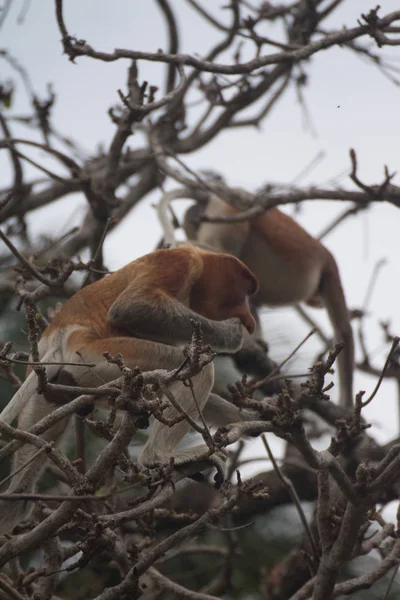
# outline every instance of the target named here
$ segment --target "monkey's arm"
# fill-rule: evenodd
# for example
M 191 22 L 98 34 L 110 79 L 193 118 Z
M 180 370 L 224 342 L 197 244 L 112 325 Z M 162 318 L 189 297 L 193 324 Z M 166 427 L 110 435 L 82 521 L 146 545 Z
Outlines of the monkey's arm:
M 205 343 L 210 344 L 215 350 L 227 352 L 235 352 L 240 349 L 242 343 L 243 331 L 239 318 L 233 318 L 222 321 L 216 321 L 205 318 L 184 305 L 176 299 L 157 289 L 140 289 L 140 294 L 134 291 L 133 286 L 129 286 L 116 300 L 112 305 L 108 313 L 108 319 L 111 326 L 117 330 L 133 336 L 148 339 L 155 341 L 179 344 L 189 342 L 192 334 L 190 319 L 195 319 L 200 324 Z

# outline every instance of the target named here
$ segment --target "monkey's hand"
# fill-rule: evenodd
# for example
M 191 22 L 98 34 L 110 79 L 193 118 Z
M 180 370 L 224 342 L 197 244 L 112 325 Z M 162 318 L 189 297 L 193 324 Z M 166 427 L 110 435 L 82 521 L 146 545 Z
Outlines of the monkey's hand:
M 214 350 L 227 353 L 234 353 L 241 349 L 243 341 L 243 327 L 240 319 L 235 317 L 227 320 L 216 323 L 217 326 L 214 329 L 214 333 L 211 340 L 206 334 L 204 341 L 210 344 Z

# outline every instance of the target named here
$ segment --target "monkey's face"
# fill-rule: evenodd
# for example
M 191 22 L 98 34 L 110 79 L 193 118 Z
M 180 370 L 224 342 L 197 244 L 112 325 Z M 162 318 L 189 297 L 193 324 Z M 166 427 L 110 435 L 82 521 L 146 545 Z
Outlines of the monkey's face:
M 212 320 L 220 321 L 232 318 L 239 318 L 244 327 L 252 334 L 255 328 L 255 322 L 249 307 L 249 297 L 258 291 L 258 282 L 253 274 L 241 261 L 230 255 L 221 254 L 205 253 L 203 257 L 204 263 L 203 273 L 193 287 L 190 298 L 190 307 L 196 312 Z
M 255 331 L 256 324 L 250 310 L 248 297 L 247 295 L 243 298 L 237 297 L 235 300 L 233 296 L 218 306 L 215 312 L 214 320 L 223 320 L 231 318 L 239 318 L 242 324 L 247 330 L 251 334 Z

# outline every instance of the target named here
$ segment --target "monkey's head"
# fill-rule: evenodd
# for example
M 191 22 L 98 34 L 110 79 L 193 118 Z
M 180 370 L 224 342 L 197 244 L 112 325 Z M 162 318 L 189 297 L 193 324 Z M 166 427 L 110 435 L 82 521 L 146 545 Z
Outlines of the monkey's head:
M 199 278 L 193 285 L 190 296 L 190 306 L 195 312 L 213 320 L 220 321 L 236 317 L 240 320 L 249 333 L 253 333 L 256 325 L 249 306 L 249 297 L 258 291 L 258 281 L 251 271 L 238 259 L 228 254 L 219 254 L 202 251 L 203 270 Z

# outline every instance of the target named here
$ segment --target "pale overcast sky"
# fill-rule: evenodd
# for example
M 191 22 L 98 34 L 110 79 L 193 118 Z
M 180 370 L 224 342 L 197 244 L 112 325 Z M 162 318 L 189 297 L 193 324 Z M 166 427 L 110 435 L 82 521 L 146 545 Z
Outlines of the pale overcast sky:
M 349 148 L 354 147 L 358 156 L 360 177 L 368 183 L 382 182 L 384 164 L 392 171 L 399 170 L 400 89 L 372 66 L 345 49 L 333 48 L 315 55 L 305 68 L 310 78 L 304 92 L 314 131 L 307 128 L 293 88 L 288 90 L 261 129 L 234 129 L 219 136 L 217 140 L 185 160 L 193 169 L 214 168 L 224 175 L 229 183 L 253 190 L 267 181 L 290 183 L 321 150 L 326 156 L 302 183 L 323 185 L 349 168 Z M 24 0 L 14 0 L 12 8 L 0 32 L 0 48 L 8 49 L 30 73 L 37 94 L 44 97 L 47 83 L 51 82 L 57 95 L 54 117 L 57 128 L 75 139 L 91 154 L 101 144 L 108 145 L 115 129 L 107 114 L 107 109 L 118 102 L 117 90 L 125 86 L 127 61 L 104 63 L 80 57 L 74 65 L 63 55 L 52 0 L 32 0 L 23 25 L 16 24 Z M 370 275 L 377 260 L 386 256 L 388 261 L 373 295 L 367 337 L 369 348 L 373 350 L 377 366 L 382 364 L 387 349 L 382 343 L 382 335 L 377 325 L 378 319 L 392 319 L 394 333 L 400 334 L 399 297 L 399 242 L 400 212 L 389 204 L 376 205 L 368 214 L 350 219 L 324 241 L 338 261 L 349 306 L 358 308 L 362 303 Z M 165 23 L 154 0 L 65 0 L 65 20 L 70 33 L 84 39 L 97 50 L 112 51 L 115 47 L 151 51 L 166 47 Z M 151 203 L 158 201 L 159 193 L 155 192 L 115 230 L 106 243 L 106 262 L 111 270 L 153 249 L 161 233 Z M 177 15 L 181 33 L 181 51 L 201 55 L 218 40 L 218 34 L 194 12 L 184 0 L 171 0 L 171 5 Z M 30 221 L 35 232 L 63 232 L 80 219 L 86 207 L 83 196 L 68 196 L 55 205 L 32 214 Z M 385 382 L 377 398 L 367 408 L 366 415 L 375 425 L 373 434 L 381 441 L 395 435 L 398 421 L 396 387 L 393 382 Z M 277 340 L 282 338 L 286 345 L 277 350 L 281 356 L 290 351 L 308 330 L 291 311 L 265 313 L 264 321 Z M 299 220 L 312 234 L 317 234 L 346 206 L 342 203 L 326 202 L 304 203 Z M 367 12 L 376 5 L 375 1 L 347 0 L 327 23 L 331 28 L 356 26 L 362 12 Z M 28 108 L 21 82 L 0 56 L 1 79 L 12 78 L 19 84 L 13 107 L 17 114 L 27 113 Z M 155 63 L 139 62 L 139 78 L 162 88 L 164 71 Z M 2 187 L 11 180 L 8 158 L 3 151 L 0 155 Z M 370 392 L 375 384 L 374 379 L 357 374 L 355 387 Z M 400 67 L 400 47 L 384 47 L 382 53 Z M 381 15 L 399 9 L 399 0 L 381 0 Z M 328 322 L 322 311 L 313 311 L 312 315 L 330 331 Z M 223 1 L 203 0 L 204 7 L 214 11 Z M 285 330 L 281 333 L 273 329 L 272 320 L 282 323 L 282 314 L 285 318 Z M 133 136 L 128 143 L 133 148 L 141 146 L 140 136 Z M 32 137 L 31 131 L 14 128 L 14 135 Z M 351 186 L 344 175 L 339 181 L 342 185 Z M 314 349 L 311 345 L 305 356 L 312 358 Z M 229 18 L 223 11 L 219 18 Z M 400 184 L 400 175 L 394 182 Z

